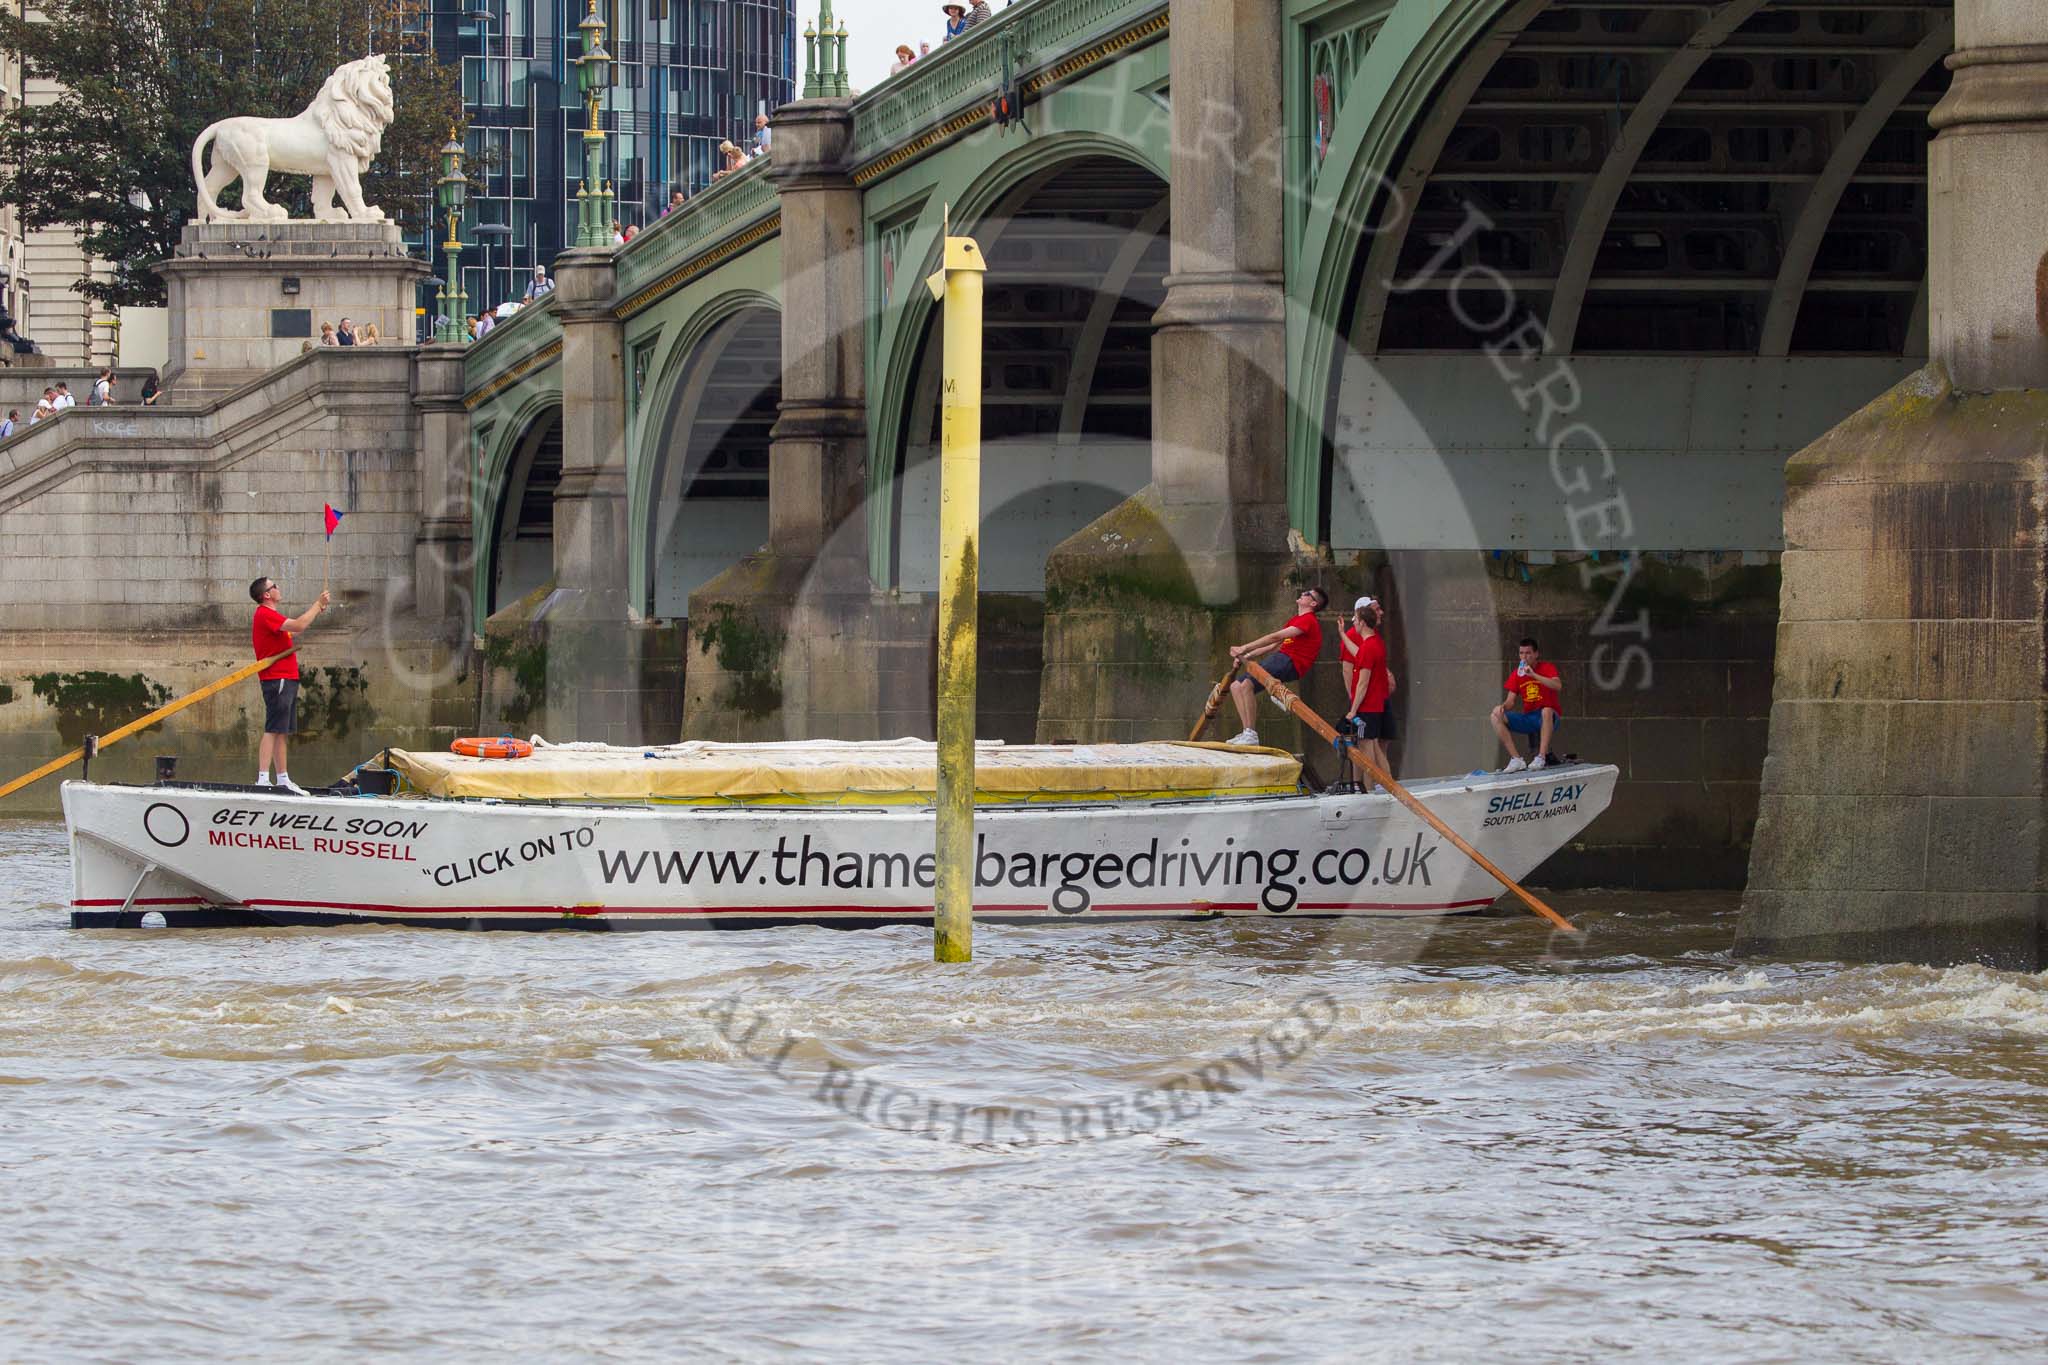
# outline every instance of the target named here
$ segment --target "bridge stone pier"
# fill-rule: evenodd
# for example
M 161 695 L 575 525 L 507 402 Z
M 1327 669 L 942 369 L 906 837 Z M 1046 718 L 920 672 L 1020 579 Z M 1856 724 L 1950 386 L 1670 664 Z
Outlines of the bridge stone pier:
M 1290 599 L 1289 572 L 1321 576 L 1290 551 L 1287 515 L 1286 216 L 1285 24 L 1279 7 L 1247 0 L 1212 6 L 1177 0 L 1171 7 L 1171 253 L 1162 304 L 1152 319 L 1150 484 L 1100 521 L 1078 529 L 1053 551 L 1047 566 L 1046 677 L 1039 705 L 1042 728 L 1062 739 L 1158 738 L 1161 693 L 1201 694 L 1203 678 L 1231 644 L 1271 630 L 1273 612 Z M 1238 727 L 1227 714 L 1217 722 L 1226 735 Z
M 689 619 L 703 624 L 685 670 L 684 733 L 694 737 L 778 740 L 799 725 L 816 735 L 872 736 L 880 719 L 878 654 L 902 635 L 921 641 L 924 614 L 878 598 L 869 578 L 862 507 L 868 458 L 865 357 L 867 315 L 862 197 L 852 178 L 855 122 L 852 99 L 827 96 L 800 100 L 775 118 L 775 152 L 764 172 L 776 191 L 783 248 L 780 399 L 767 440 L 767 541 L 689 596 Z M 769 641 L 776 645 L 772 684 L 756 676 Z
M 1931 117 L 1931 363 L 1795 456 L 1788 469 L 1783 599 L 1768 760 L 1742 923 L 1742 947 L 1753 952 L 1944 962 L 1975 961 L 2038 971 L 2048 919 L 2048 844 L 2043 831 L 2048 761 L 2048 361 L 2048 238 L 2037 201 L 2048 176 L 2048 10 L 2033 0 L 1958 0 L 1952 86 Z

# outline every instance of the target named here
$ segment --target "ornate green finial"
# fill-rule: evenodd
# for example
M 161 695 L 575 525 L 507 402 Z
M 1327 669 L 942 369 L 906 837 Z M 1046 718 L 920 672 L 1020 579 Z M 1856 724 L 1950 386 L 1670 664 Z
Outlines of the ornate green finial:
M 820 0 L 820 9 L 815 25 L 807 24 L 803 35 L 806 42 L 806 60 L 802 99 L 844 97 L 850 94 L 846 56 L 847 29 L 843 23 L 835 21 L 830 0 Z

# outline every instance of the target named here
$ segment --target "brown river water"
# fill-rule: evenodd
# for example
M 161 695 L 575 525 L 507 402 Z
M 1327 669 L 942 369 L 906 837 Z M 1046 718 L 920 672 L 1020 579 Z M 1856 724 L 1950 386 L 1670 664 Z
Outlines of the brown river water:
M 1588 932 L 1575 942 L 1520 914 L 1412 923 L 1348 921 L 981 929 L 971 966 L 934 968 L 925 931 L 475 935 L 387 928 L 72 932 L 63 923 L 69 876 L 60 826 L 0 821 L 0 1359 L 471 1357 L 519 1352 L 569 1358 L 1240 1359 L 2040 1359 L 2048 1310 L 2048 978 L 1987 971 L 1733 960 L 1733 898 L 1591 895 L 1560 898 Z

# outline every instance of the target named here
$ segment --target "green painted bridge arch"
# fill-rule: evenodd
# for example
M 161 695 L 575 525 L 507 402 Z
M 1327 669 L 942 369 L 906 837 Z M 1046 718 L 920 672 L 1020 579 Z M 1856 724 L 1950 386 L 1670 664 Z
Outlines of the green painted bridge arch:
M 629 384 L 628 530 L 629 600 L 649 619 L 684 616 L 687 609 L 661 586 L 665 527 L 672 527 L 689 475 L 691 439 L 704 424 L 728 431 L 742 414 L 715 412 L 716 402 L 707 403 L 707 390 L 723 378 L 728 386 L 740 381 L 727 373 L 735 340 L 757 351 L 763 346 L 762 324 L 774 331 L 781 315 L 779 242 L 770 242 L 680 295 L 670 297 L 628 336 L 628 353 L 645 355 Z M 757 417 L 751 424 L 744 462 L 765 485 L 765 429 Z M 732 468 L 716 472 L 739 474 L 740 451 L 714 453 L 698 449 L 695 464 L 732 462 Z M 769 338 L 778 365 L 780 360 L 779 339 Z M 736 547 L 739 554 L 754 548 L 749 544 Z
M 863 208 L 871 260 L 868 276 L 874 318 L 870 343 L 872 389 L 869 406 L 868 538 L 871 571 L 877 583 L 891 582 L 896 532 L 890 492 L 904 452 L 904 411 L 913 396 L 918 358 L 936 306 L 921 281 L 935 268 L 947 214 L 955 233 L 982 237 L 993 227 L 990 216 L 1028 201 L 1032 187 L 1083 161 L 1099 160 L 1129 167 L 1135 180 L 1165 184 L 1171 173 L 1170 119 L 1158 88 L 1166 79 L 1164 49 L 1154 41 L 1027 106 L 1025 134 L 989 126 L 893 173 L 864 191 Z
M 469 480 L 472 527 L 472 630 L 480 630 L 489 614 L 506 604 L 498 600 L 509 550 L 518 540 L 525 487 L 551 430 L 559 447 L 562 398 L 562 330 L 553 306 L 545 303 L 524 310 L 472 348 L 464 404 L 468 414 L 469 448 L 456 456 L 472 472 Z M 521 569 L 512 598 L 539 584 Z

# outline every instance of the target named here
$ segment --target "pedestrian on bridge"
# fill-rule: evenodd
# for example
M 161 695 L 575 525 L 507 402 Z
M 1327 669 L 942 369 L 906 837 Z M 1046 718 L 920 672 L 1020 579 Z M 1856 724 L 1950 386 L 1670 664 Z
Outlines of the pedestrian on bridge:
M 950 41 L 965 34 L 974 27 L 992 18 L 992 13 L 986 0 L 974 0 L 972 6 L 960 3 L 945 3 L 941 7 L 946 16 L 944 41 Z

